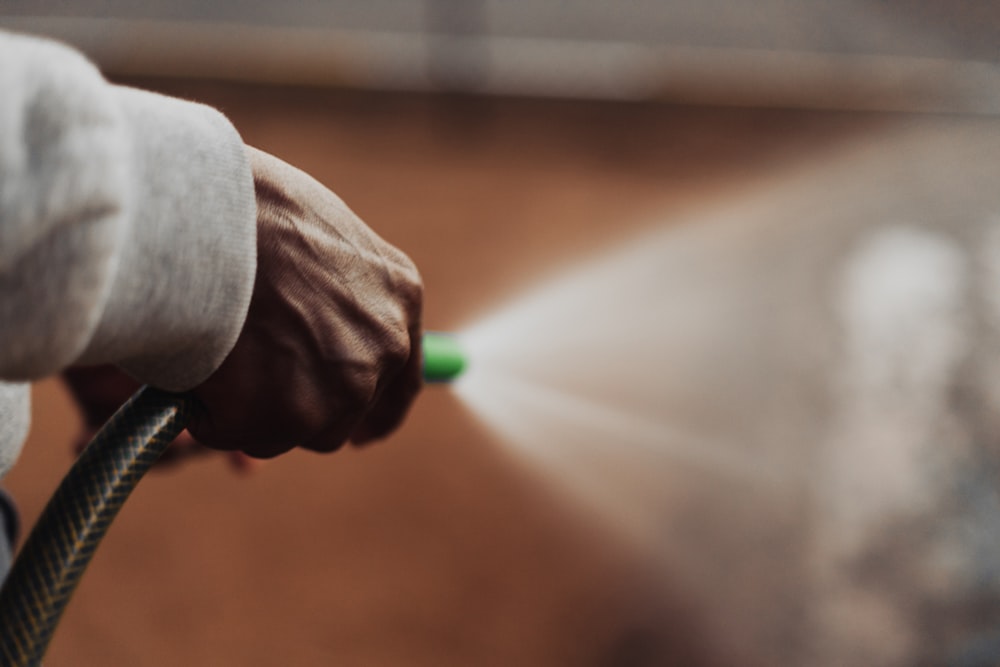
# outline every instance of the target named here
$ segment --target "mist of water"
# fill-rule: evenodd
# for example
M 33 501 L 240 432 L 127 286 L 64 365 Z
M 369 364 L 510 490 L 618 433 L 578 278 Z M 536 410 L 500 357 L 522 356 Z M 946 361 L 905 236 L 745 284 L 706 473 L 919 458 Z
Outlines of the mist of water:
M 934 129 L 924 124 L 844 148 L 811 171 L 802 168 L 731 199 L 727 208 L 699 211 L 688 223 L 673 221 L 554 276 L 461 332 L 471 363 L 455 389 L 507 447 L 644 543 L 668 577 L 680 582 L 706 610 L 716 634 L 766 664 L 911 664 L 940 654 L 939 628 L 954 627 L 952 646 L 959 650 L 970 636 L 996 636 L 1000 589 L 997 567 L 997 411 L 1000 404 L 996 280 L 1000 244 L 994 183 L 997 137 L 996 125 L 960 131 L 950 122 Z
M 457 334 L 470 359 L 468 371 L 455 385 L 456 392 L 514 453 L 542 469 L 578 497 L 611 516 L 616 524 L 642 532 L 656 515 L 673 479 L 723 480 L 726 484 L 770 486 L 780 480 L 781 468 L 758 451 L 749 450 L 728 424 L 718 424 L 705 409 L 735 391 L 728 379 L 746 362 L 742 351 L 721 344 L 720 336 L 727 338 L 741 307 L 725 289 L 728 277 L 695 270 L 699 249 L 713 234 L 668 227 L 655 230 L 547 279 Z

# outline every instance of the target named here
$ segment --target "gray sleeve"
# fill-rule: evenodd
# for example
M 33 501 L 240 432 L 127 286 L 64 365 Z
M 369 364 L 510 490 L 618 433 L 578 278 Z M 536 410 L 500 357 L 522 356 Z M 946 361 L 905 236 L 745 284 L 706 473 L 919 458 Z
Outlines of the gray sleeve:
M 252 178 L 240 136 L 219 112 L 204 106 L 108 84 L 91 64 L 73 50 L 52 42 L 0 32 L 0 380 L 29 380 L 53 373 L 72 363 L 116 362 L 142 381 L 175 391 L 192 387 L 216 369 L 236 341 L 248 307 L 255 268 L 255 204 Z
M 4 476 L 19 455 L 28 431 L 30 419 L 30 396 L 29 385 L 21 383 L 12 383 L 0 382 L 0 479 Z

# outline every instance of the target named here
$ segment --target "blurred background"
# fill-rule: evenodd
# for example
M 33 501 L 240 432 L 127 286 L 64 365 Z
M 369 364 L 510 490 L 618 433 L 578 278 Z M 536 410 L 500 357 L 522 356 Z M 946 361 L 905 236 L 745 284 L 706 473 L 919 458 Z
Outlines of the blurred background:
M 995 486 L 1000 367 L 996 363 L 1000 253 L 996 114 L 1000 109 L 1000 3 L 941 0 L 580 1 L 423 0 L 241 2 L 8 0 L 0 5 L 0 28 L 54 37 L 79 47 L 116 81 L 204 102 L 226 112 L 246 141 L 310 172 L 419 264 L 426 283 L 428 327 L 470 334 L 473 348 L 506 368 L 530 359 L 516 402 L 489 389 L 500 383 L 485 372 L 460 390 L 428 387 L 404 428 L 385 443 L 324 457 L 296 451 L 240 476 L 210 457 L 150 475 L 123 510 L 70 606 L 47 659 L 49 665 L 815 665 L 998 664 L 1000 653 L 1000 505 Z M 80 419 L 60 382 L 36 385 L 32 439 L 8 481 L 29 526 L 71 461 Z
M 533 1 L 513 3 L 496 0 L 379 0 L 372 2 L 297 0 L 277 4 L 252 0 L 217 2 L 8 0 L 2 9 L 6 27 L 54 35 L 80 46 L 111 73 L 344 86 L 373 90 L 461 91 L 505 95 L 809 107 L 994 112 L 998 111 L 996 27 L 1000 11 L 992 2 L 928 0 L 867 1 L 769 0 L 747 4 L 725 0 Z

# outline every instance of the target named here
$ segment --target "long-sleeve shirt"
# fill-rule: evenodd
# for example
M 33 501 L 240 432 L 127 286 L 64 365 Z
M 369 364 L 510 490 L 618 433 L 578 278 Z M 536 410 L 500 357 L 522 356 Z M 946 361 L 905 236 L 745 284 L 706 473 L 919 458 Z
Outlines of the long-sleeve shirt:
M 0 32 L 0 476 L 16 459 L 28 427 L 28 383 L 75 363 L 116 363 L 141 381 L 171 390 L 191 389 L 216 369 L 236 342 L 248 308 L 256 264 L 256 213 L 253 183 L 243 142 L 227 119 L 209 107 L 108 83 L 91 63 L 72 49 L 52 41 Z

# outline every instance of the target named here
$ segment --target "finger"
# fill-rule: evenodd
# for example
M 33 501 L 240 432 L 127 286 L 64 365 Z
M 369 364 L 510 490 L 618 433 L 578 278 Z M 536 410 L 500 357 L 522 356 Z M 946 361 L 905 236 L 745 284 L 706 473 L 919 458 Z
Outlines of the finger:
M 356 445 L 363 445 L 386 436 L 398 428 L 405 418 L 414 400 L 423 386 L 422 370 L 423 362 L 420 327 L 416 325 L 410 332 L 411 354 L 401 372 L 382 393 L 373 407 L 350 436 L 351 442 Z
M 77 455 L 83 451 L 97 433 L 98 430 L 85 426 L 77 436 L 74 442 L 72 450 Z
M 197 458 L 201 458 L 215 452 L 203 447 L 197 447 L 187 448 L 170 446 L 157 461 L 153 470 L 162 470 L 174 467 L 187 461 Z
M 302 443 L 303 448 L 322 453 L 328 453 L 338 450 L 347 442 L 351 435 L 358 427 L 366 413 L 365 408 L 369 403 L 371 395 L 365 400 L 359 400 L 356 396 L 349 406 L 342 406 L 335 410 L 336 417 L 331 421 L 329 425 L 321 430 L 317 436 L 313 437 Z
M 252 458 L 241 451 L 233 451 L 231 452 L 226 452 L 226 459 L 231 469 L 240 474 L 249 474 L 254 472 L 261 466 L 262 460 Z
M 81 410 L 86 425 L 96 429 L 103 425 L 114 413 L 141 386 L 138 382 L 113 365 L 100 365 L 98 366 L 76 366 L 64 370 L 62 376 L 67 387 Z
M 360 418 L 358 417 L 352 417 L 338 419 L 332 426 L 324 430 L 317 436 L 302 444 L 303 448 L 322 453 L 328 453 L 336 451 L 342 447 L 347 441 L 350 436 L 351 432 L 355 429 Z

